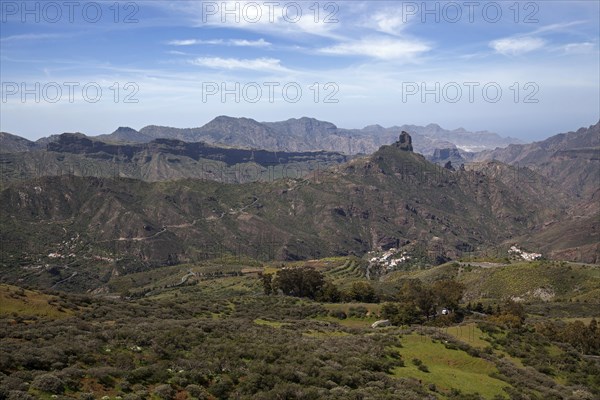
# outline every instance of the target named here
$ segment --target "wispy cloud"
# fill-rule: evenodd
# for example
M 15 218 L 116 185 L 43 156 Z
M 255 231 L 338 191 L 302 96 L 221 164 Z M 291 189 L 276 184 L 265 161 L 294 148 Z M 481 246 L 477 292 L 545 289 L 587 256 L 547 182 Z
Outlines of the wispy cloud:
M 194 65 L 216 69 L 223 69 L 232 70 L 237 69 L 263 71 L 287 71 L 287 69 L 281 65 L 281 61 L 277 59 L 269 58 L 246 59 L 211 57 L 201 57 L 189 61 Z
M 582 51 L 587 48 L 593 47 L 593 43 L 577 43 L 558 46 L 552 46 L 550 39 L 543 39 L 541 36 L 547 37 L 560 32 L 567 32 L 572 33 L 573 27 L 586 24 L 587 21 L 580 20 L 551 24 L 542 26 L 526 34 L 520 34 L 495 40 L 488 43 L 490 47 L 500 54 L 513 56 L 527 53 L 542 49 L 553 50 L 560 49 L 566 52 L 573 51 Z
M 404 15 L 398 7 L 389 7 L 391 8 L 386 8 L 372 14 L 364 25 L 366 27 L 381 32 L 392 35 L 398 35 L 407 27 L 408 23 L 407 16 Z
M 568 31 L 574 26 L 586 24 L 589 21 L 580 20 L 576 21 L 572 21 L 547 25 L 542 26 L 530 33 L 530 35 L 534 35 L 546 33 L 551 33 L 555 32 Z
M 379 31 L 384 32 L 390 34 L 397 34 L 401 30 L 404 25 L 400 15 L 390 15 L 381 13 L 375 16 L 376 25 Z
M 380 37 L 369 37 L 358 40 L 354 40 L 341 43 L 320 49 L 319 52 L 326 54 L 348 56 L 352 55 L 357 56 L 365 56 L 383 60 L 401 60 L 410 61 L 414 60 L 417 56 L 430 50 L 432 48 L 427 44 L 418 40 L 414 40 Z
M 598 50 L 598 44 L 591 42 L 583 42 L 579 43 L 570 43 L 560 47 L 565 53 L 570 54 L 586 54 L 591 53 Z
M 547 42 L 541 38 L 531 37 L 508 37 L 491 41 L 489 44 L 496 52 L 505 55 L 519 55 L 531 52 L 543 48 Z
M 185 56 L 186 55 L 190 55 L 187 53 L 175 50 L 171 50 L 166 53 L 168 54 L 177 55 L 181 55 Z
M 181 40 L 174 40 L 167 42 L 168 45 L 177 46 L 182 46 L 203 45 L 216 45 L 223 44 L 223 40 L 219 39 L 215 40 L 209 40 L 189 39 L 185 39 Z
M 6 43 L 7 42 L 35 41 L 54 39 L 65 37 L 65 34 L 43 33 L 41 34 L 21 34 L 4 37 L 0 38 L 0 42 Z
M 267 47 L 271 45 L 271 43 L 261 38 L 257 40 L 235 39 L 224 40 L 222 39 L 216 39 L 208 40 L 194 39 L 174 40 L 167 42 L 168 45 L 177 46 L 209 45 L 222 45 L 242 47 Z
M 229 43 L 235 46 L 248 47 L 267 47 L 271 45 L 272 44 L 268 42 L 261 38 L 262 39 L 256 40 L 244 40 L 234 39 L 229 41 Z

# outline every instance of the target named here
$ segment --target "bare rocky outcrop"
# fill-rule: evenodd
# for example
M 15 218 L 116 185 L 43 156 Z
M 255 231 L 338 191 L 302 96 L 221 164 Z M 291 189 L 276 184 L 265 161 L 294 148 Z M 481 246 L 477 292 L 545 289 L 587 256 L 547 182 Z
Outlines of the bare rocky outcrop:
M 400 150 L 412 152 L 413 151 L 412 140 L 410 134 L 405 131 L 402 131 L 399 137 L 399 141 L 395 143 L 396 147 L 398 147 Z

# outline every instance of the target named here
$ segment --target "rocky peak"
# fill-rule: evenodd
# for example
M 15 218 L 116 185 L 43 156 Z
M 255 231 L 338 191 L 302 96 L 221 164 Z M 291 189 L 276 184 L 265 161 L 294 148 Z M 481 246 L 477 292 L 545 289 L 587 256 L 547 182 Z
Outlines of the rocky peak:
M 113 134 L 121 133 L 123 134 L 138 133 L 136 130 L 130 127 L 118 127 Z
M 448 170 L 455 171 L 455 169 L 452 165 L 451 161 L 450 160 L 445 163 L 444 168 Z
M 411 136 L 405 131 L 402 131 L 399 137 L 399 141 L 395 143 L 396 147 L 403 151 L 408 151 L 412 152 L 413 151 L 412 140 Z

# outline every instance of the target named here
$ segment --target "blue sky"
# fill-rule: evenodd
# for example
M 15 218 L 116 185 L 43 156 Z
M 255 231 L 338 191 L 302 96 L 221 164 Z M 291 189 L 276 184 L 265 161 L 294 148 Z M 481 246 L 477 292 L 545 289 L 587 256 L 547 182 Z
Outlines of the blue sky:
M 488 130 L 530 141 L 595 123 L 600 117 L 600 52 L 600 1 L 477 2 L 289 1 L 159 1 L 111 2 L 1 2 L 0 36 L 2 96 L 0 129 L 32 139 L 58 133 L 78 131 L 93 135 L 111 132 L 121 125 L 138 129 L 150 124 L 183 127 L 199 127 L 219 115 L 243 116 L 266 122 L 308 116 L 332 122 L 341 127 L 357 128 L 376 123 L 384 126 L 437 123 L 448 129 Z

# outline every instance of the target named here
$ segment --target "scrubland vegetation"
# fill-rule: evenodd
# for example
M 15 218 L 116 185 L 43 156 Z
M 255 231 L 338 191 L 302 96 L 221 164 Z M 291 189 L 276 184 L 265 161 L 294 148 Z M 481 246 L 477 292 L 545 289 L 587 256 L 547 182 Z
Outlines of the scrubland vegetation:
M 454 273 L 450 264 L 427 270 L 404 271 L 388 282 L 361 278 L 360 267 L 349 257 L 301 263 L 255 265 L 250 269 L 233 265 L 206 265 L 172 267 L 168 275 L 161 269 L 147 272 L 143 281 L 132 276 L 115 278 L 112 288 L 120 290 L 121 296 L 80 294 L 25 289 L 8 285 L 1 285 L 2 307 L 0 311 L 0 398 L 157 399 L 592 399 L 600 397 L 600 333 L 591 304 L 565 299 L 570 289 L 576 300 L 586 293 L 564 286 L 562 301 L 514 301 L 507 297 L 490 297 L 467 284 L 476 270 Z M 582 319 L 565 319 L 553 314 L 555 308 L 564 314 L 567 308 Z M 181 281 L 181 275 L 204 268 L 211 272 Z M 388 318 L 394 326 L 372 329 L 372 322 Z M 585 267 L 562 266 L 577 276 L 586 271 Z M 519 268 L 540 268 L 540 263 L 522 263 Z M 588 282 L 585 290 L 594 290 L 594 282 Z

